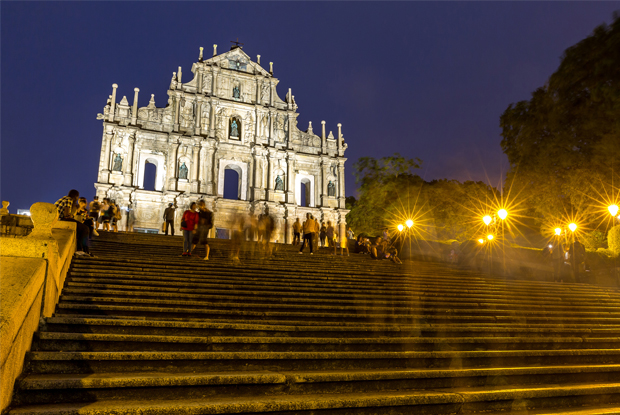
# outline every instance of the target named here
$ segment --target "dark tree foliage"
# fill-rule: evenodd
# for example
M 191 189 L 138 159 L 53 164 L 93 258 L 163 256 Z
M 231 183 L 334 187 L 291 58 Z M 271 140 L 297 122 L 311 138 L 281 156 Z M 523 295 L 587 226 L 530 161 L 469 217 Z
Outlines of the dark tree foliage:
M 601 25 L 588 37 L 565 51 L 558 69 L 543 86 L 534 91 L 530 100 L 511 104 L 501 116 L 502 140 L 501 145 L 511 165 L 506 184 L 513 187 L 525 197 L 530 208 L 536 216 L 547 220 L 561 217 L 567 213 L 580 214 L 583 218 L 594 214 L 595 199 L 601 199 L 600 195 L 618 193 L 620 162 L 620 17 L 616 14 L 611 25 Z
M 427 182 L 413 172 L 420 168 L 422 161 L 418 159 L 407 159 L 396 153 L 394 156 L 377 159 L 367 157 L 360 159 L 354 166 L 357 182 L 361 184 L 358 198 L 347 216 L 347 222 L 357 234 L 378 235 L 384 227 L 388 227 L 394 233 L 398 224 L 403 223 L 408 219 L 413 219 L 415 223 L 415 232 L 421 238 L 437 240 L 457 239 L 464 240 L 475 236 L 484 206 L 496 196 L 493 189 L 481 182 L 469 182 L 462 183 L 452 180 L 435 180 Z

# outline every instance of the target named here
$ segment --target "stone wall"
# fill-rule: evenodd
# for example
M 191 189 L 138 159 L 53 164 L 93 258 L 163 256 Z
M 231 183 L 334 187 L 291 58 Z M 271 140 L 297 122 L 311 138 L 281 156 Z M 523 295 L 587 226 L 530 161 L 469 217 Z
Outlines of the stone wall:
M 22 371 L 25 355 L 30 348 L 34 332 L 37 330 L 41 317 L 51 317 L 59 298 L 76 245 L 75 234 L 75 224 L 68 222 L 57 222 L 57 210 L 53 204 L 43 203 L 35 203 L 31 208 L 32 221 L 35 225 L 32 233 L 26 237 L 0 238 L 1 249 L 0 266 L 2 270 L 0 281 L 0 295 L 2 299 L 0 306 L 0 388 L 2 392 L 0 400 L 0 411 L 4 411 L 10 403 L 15 381 Z

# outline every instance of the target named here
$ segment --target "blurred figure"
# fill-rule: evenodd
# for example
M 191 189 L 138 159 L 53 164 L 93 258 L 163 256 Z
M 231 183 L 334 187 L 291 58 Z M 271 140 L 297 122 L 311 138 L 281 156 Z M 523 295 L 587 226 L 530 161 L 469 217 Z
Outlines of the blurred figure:
M 200 200 L 198 203 L 198 224 L 197 229 L 192 238 L 193 247 L 192 252 L 196 246 L 196 245 L 201 244 L 205 246 L 205 255 L 204 260 L 209 260 L 210 247 L 208 243 L 208 237 L 210 230 L 213 226 L 213 213 L 207 208 L 204 200 Z
M 245 227 L 246 219 L 245 215 L 241 214 L 236 214 L 234 218 L 232 229 L 232 248 L 230 256 L 234 264 L 240 264 L 240 254 L 241 246 L 243 242 L 244 238 L 243 236 Z
M 92 219 L 93 217 L 93 224 L 96 231 L 97 225 L 97 223 L 101 206 L 98 200 L 98 196 L 94 196 L 94 197 L 93 201 L 89 204 L 89 214 Z
M 301 224 L 299 218 L 297 216 L 296 220 L 293 225 L 293 232 L 294 236 L 292 244 L 295 246 L 299 243 L 300 243 L 301 237 Z
M 69 191 L 68 195 L 63 197 L 55 202 L 59 220 L 64 221 L 72 222 L 76 223 L 76 255 L 92 256 L 89 252 L 88 239 L 89 241 L 89 230 L 87 226 L 74 219 L 73 215 L 78 209 L 78 205 L 79 191 L 73 189 Z
M 343 251 L 346 250 L 347 256 L 349 256 L 348 239 L 348 234 L 346 233 L 340 236 L 340 253 L 341 257 L 344 253 Z
M 302 227 L 303 235 L 303 240 L 299 254 L 303 254 L 304 247 L 307 245 L 310 247 L 310 254 L 313 254 L 312 236 L 315 226 L 313 219 L 311 217 L 310 213 L 306 213 L 306 219 L 303 223 Z
M 183 252 L 181 256 L 191 256 L 192 250 L 192 237 L 196 232 L 198 227 L 199 217 L 198 213 L 195 211 L 197 206 L 195 202 L 192 202 L 189 209 L 186 210 L 183 214 L 181 224 L 181 228 L 183 232 Z
M 103 201 L 100 213 L 100 216 L 103 230 L 105 231 L 109 231 L 110 229 L 110 222 L 112 218 L 112 210 L 110 202 L 108 198 L 104 198 Z
M 325 247 L 326 235 L 326 229 L 327 229 L 324 223 L 322 223 L 320 228 L 319 235 L 321 247 Z
M 584 245 L 575 237 L 574 243 L 570 247 L 571 265 L 573 272 L 575 282 L 582 282 L 582 278 L 581 271 L 582 267 L 585 271 L 585 257 L 586 253 Z
M 334 232 L 334 228 L 331 223 L 331 221 L 327 221 L 326 234 L 326 238 L 328 245 L 331 249 L 332 245 L 334 249 L 333 255 L 334 254 L 335 256 L 336 252 L 336 245 L 334 242 L 335 233 Z
M 402 264 L 402 262 L 398 257 L 398 250 L 393 246 L 391 246 L 388 250 L 388 258 L 393 262 L 397 264 Z
M 259 230 L 262 234 L 262 240 L 261 249 L 263 253 L 266 258 L 271 258 L 273 254 L 273 248 L 271 242 L 272 236 L 275 226 L 275 222 L 273 218 L 269 213 L 269 209 L 265 209 L 265 213 L 259 217 L 258 222 Z
M 111 204 L 112 208 L 112 217 L 111 221 L 112 227 L 114 232 L 118 232 L 118 223 L 122 218 L 122 212 L 120 208 L 114 200 Z
M 89 237 L 95 236 L 99 236 L 97 232 L 94 228 L 94 222 L 92 217 L 90 217 L 86 198 L 80 197 L 78 200 L 78 207 L 74 215 L 74 219 L 81 223 L 85 224 L 89 229 Z
M 319 236 L 320 226 L 318 221 L 312 214 L 311 217 L 312 221 L 313 219 L 314 225 L 314 229 L 312 233 L 312 238 L 313 246 L 314 250 L 318 251 L 319 240 Z

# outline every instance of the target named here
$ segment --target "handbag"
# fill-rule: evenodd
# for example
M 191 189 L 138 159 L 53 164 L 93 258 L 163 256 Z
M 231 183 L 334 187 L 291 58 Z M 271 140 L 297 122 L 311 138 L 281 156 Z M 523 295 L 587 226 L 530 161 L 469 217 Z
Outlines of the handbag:
M 181 227 L 183 228 L 187 228 L 187 222 L 184 220 L 182 220 L 181 223 Z

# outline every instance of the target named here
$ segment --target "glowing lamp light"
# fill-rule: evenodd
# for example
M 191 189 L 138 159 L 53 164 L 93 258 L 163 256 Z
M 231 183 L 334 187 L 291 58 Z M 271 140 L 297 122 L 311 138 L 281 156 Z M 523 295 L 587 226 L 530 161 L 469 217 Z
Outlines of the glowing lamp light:
M 612 216 L 616 216 L 619 210 L 619 207 L 617 205 L 613 204 L 608 207 L 608 210 Z
M 484 239 L 480 238 L 479 240 L 478 238 L 478 242 L 481 244 L 485 243 L 484 242 Z
M 497 213 L 501 220 L 502 218 L 502 220 L 506 219 L 507 215 L 507 211 L 504 209 L 500 209 Z
M 487 215 L 483 217 L 483 222 L 486 224 L 484 225 L 489 225 L 492 220 L 491 216 Z
M 409 218 L 406 222 L 407 227 L 410 228 L 413 226 L 414 222 L 410 219 Z
M 405 227 L 401 224 L 400 223 L 397 227 L 400 232 L 402 232 L 404 228 Z
M 568 226 L 569 229 L 573 232 L 577 229 L 577 225 L 574 223 L 570 223 Z
M 490 241 L 493 240 L 494 236 L 492 234 L 488 234 L 490 235 L 487 235 L 487 239 Z
M 560 228 L 555 228 L 555 235 L 560 236 L 562 232 L 562 229 Z

